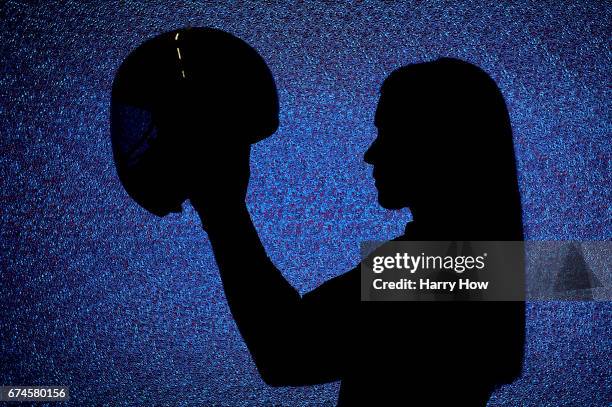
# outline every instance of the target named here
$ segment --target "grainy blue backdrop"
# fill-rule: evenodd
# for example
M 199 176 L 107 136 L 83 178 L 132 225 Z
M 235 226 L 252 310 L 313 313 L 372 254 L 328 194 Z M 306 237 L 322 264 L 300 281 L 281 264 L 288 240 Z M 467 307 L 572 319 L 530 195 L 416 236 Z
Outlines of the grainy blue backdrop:
M 410 213 L 388 213 L 378 207 L 370 171 L 361 156 L 374 137 L 373 116 L 378 89 L 386 75 L 401 65 L 442 56 L 458 57 L 482 66 L 497 81 L 507 100 L 514 130 L 528 239 L 607 240 L 611 234 L 610 45 L 610 1 L 515 2 L 511 5 L 458 2 L 290 4 L 182 2 L 41 2 L 36 6 L 8 0 L 0 5 L 0 215 L 0 384 L 50 384 L 71 386 L 72 405 L 333 405 L 338 385 L 280 389 L 267 388 L 259 377 L 228 310 L 208 242 L 192 209 L 160 220 L 145 212 L 129 199 L 119 183 L 113 166 L 109 136 L 110 88 L 115 71 L 123 59 L 147 37 L 183 26 L 211 26 L 227 30 L 253 45 L 270 65 L 280 92 L 281 126 L 276 135 L 256 145 L 253 152 L 249 207 L 271 258 L 302 293 L 356 265 L 359 258 L 359 241 L 388 239 L 401 233 Z M 528 309 L 526 360 L 523 379 L 498 391 L 489 404 L 493 406 L 604 406 L 611 400 L 611 303 L 530 303 Z M 373 353 L 385 347 L 372 344 Z

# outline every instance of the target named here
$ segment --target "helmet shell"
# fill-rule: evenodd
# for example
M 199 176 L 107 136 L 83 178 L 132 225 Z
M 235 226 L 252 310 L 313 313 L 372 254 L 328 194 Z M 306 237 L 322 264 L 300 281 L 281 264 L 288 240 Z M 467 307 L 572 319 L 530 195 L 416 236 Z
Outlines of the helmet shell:
M 161 216 L 180 210 L 192 187 L 193 180 L 185 176 L 201 161 L 214 154 L 214 149 L 221 145 L 252 144 L 273 134 L 278 127 L 278 97 L 273 77 L 263 58 L 250 46 L 235 36 L 220 30 L 209 28 L 188 28 L 162 34 L 143 43 L 127 57 L 118 70 L 113 83 L 111 105 L 111 136 L 114 158 L 119 177 L 128 194 L 140 205 L 151 213 Z

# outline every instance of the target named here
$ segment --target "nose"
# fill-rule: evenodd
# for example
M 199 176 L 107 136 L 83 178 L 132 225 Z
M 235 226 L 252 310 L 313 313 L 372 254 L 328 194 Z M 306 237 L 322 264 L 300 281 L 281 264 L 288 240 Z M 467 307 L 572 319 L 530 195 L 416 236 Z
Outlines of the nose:
M 364 161 L 370 165 L 374 165 L 376 158 L 379 142 L 378 137 L 377 137 L 372 143 L 365 153 L 364 154 Z

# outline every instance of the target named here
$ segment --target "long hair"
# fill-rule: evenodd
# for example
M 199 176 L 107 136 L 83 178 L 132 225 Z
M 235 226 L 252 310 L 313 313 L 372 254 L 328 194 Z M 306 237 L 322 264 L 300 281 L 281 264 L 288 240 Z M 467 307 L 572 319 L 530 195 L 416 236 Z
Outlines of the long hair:
M 479 214 L 472 220 L 474 229 L 483 240 L 523 240 L 521 206 L 510 118 L 502 93 L 490 76 L 481 69 L 467 62 L 449 58 L 443 58 L 434 61 L 408 65 L 394 71 L 385 81 L 381 89 L 381 103 L 377 112 L 376 122 L 383 122 L 386 118 L 380 115 L 400 116 L 407 122 L 411 121 L 410 116 L 417 116 L 413 120 L 423 124 L 418 127 L 418 150 L 430 153 L 435 166 L 426 166 L 431 171 L 438 171 L 435 180 L 443 184 L 435 186 L 453 192 L 456 204 L 460 203 Z
M 388 125 L 396 132 L 395 137 L 400 139 L 398 146 L 409 153 L 404 166 L 408 172 L 422 172 L 415 175 L 407 174 L 409 182 L 420 176 L 426 182 L 416 198 L 426 208 L 430 205 L 426 227 L 425 237 L 431 240 L 478 240 L 501 241 L 523 240 L 521 206 L 510 118 L 503 96 L 494 81 L 480 68 L 460 60 L 445 58 L 435 61 L 405 66 L 393 72 L 383 84 L 376 120 L 379 131 Z M 473 392 L 482 385 L 482 402 L 495 385 L 512 382 L 521 373 L 525 335 L 525 306 L 523 301 L 495 302 L 422 303 L 413 308 L 412 315 L 419 315 L 419 320 L 411 319 L 428 345 L 435 349 L 443 347 L 448 337 L 452 335 L 458 348 L 471 357 L 467 360 L 457 352 L 441 363 L 451 363 L 441 369 L 452 369 L 468 379 Z M 445 209 L 454 214 L 454 210 L 464 211 L 465 223 L 448 225 L 448 213 L 443 221 L 436 221 L 439 200 Z M 524 267 L 519 267 L 514 276 L 519 284 L 524 279 Z

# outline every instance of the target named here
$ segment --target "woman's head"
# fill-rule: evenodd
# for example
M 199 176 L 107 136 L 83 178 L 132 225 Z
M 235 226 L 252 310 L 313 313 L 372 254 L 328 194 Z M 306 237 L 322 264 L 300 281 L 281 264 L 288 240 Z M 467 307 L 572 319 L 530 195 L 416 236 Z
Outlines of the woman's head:
M 384 82 L 375 119 L 378 136 L 365 155 L 365 160 L 372 165 L 380 202 L 383 207 L 393 209 L 408 207 L 415 212 L 415 221 L 420 213 L 435 213 L 440 218 L 457 211 L 469 216 L 475 215 L 467 212 L 478 212 L 485 216 L 498 210 L 505 210 L 520 219 L 520 208 L 511 127 L 505 102 L 495 82 L 480 68 L 460 60 L 444 58 L 435 61 L 405 66 L 393 72 Z

